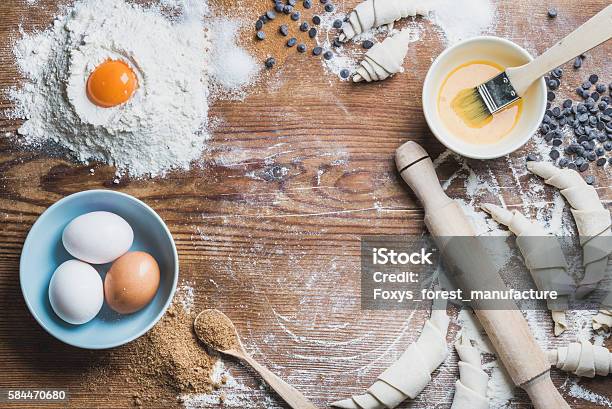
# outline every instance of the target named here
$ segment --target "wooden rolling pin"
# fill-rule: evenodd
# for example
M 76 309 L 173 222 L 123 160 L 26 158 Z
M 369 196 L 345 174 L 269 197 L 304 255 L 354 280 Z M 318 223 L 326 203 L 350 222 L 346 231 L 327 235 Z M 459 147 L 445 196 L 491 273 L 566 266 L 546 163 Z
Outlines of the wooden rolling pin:
M 531 333 L 529 327 L 520 310 L 513 301 L 514 308 L 501 310 L 475 308 L 475 312 L 491 341 L 497 353 L 515 384 L 526 391 L 536 409 L 570 409 L 568 405 L 555 387 L 550 377 L 550 366 L 545 355 Z M 459 205 L 447 196 L 441 187 L 432 162 L 426 151 L 415 142 L 407 142 L 396 150 L 396 165 L 404 181 L 409 185 L 425 208 L 425 224 L 435 239 L 442 254 L 446 254 L 443 247 L 448 246 L 453 237 L 476 237 L 475 231 Z M 478 253 L 469 255 L 470 259 L 477 260 L 479 266 L 488 270 L 470 271 L 470 275 L 491 275 L 503 286 L 501 279 L 479 240 L 473 240 L 470 249 L 474 249 L 473 244 L 476 243 Z M 481 278 L 473 278 L 472 282 L 465 286 L 469 287 Z M 465 281 L 470 281 L 471 277 L 464 277 Z

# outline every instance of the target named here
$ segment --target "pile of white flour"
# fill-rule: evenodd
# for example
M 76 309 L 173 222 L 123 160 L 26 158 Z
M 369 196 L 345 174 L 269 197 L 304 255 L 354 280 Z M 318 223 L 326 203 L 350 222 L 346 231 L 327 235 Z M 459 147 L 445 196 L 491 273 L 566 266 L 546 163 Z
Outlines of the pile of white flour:
M 25 145 L 37 147 L 54 143 L 67 150 L 76 160 L 86 163 L 93 160 L 115 165 L 119 174 L 129 171 L 132 176 L 160 176 L 172 169 L 187 169 L 191 162 L 199 158 L 208 136 L 205 130 L 208 111 L 207 69 L 206 52 L 208 41 L 200 18 L 167 19 L 156 7 L 146 8 L 126 3 L 122 0 L 82 0 L 56 19 L 51 28 L 43 32 L 23 35 L 14 48 L 18 65 L 27 82 L 8 93 L 15 105 L 9 117 L 27 119 L 18 131 Z M 85 92 L 88 76 L 97 65 L 109 59 L 120 60 L 128 64 L 137 75 L 139 87 L 127 103 L 113 108 L 101 108 L 90 102 Z

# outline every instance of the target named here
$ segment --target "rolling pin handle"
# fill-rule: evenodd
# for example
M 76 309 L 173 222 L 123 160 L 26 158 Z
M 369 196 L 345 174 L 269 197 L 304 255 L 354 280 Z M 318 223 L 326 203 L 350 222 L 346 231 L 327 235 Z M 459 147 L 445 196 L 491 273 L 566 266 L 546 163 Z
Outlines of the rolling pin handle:
M 528 394 L 535 409 L 570 409 L 570 407 L 556 388 L 551 379 L 549 370 L 541 375 L 521 386 Z
M 424 206 L 426 212 L 431 212 L 448 204 L 452 201 L 445 193 L 441 187 L 433 164 L 427 152 L 417 143 L 410 141 L 400 146 L 396 151 L 396 166 L 402 178 L 410 187 Z

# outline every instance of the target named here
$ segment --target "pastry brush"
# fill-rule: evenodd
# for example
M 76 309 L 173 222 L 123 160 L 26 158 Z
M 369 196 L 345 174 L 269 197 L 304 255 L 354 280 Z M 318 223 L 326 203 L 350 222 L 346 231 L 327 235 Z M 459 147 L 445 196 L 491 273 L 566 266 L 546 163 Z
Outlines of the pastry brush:
M 612 5 L 609 5 L 581 26 L 538 57 L 526 64 L 518 67 L 508 68 L 501 73 L 477 87 L 461 91 L 453 101 L 453 106 L 458 115 L 467 121 L 476 124 L 481 123 L 493 114 L 497 113 L 520 99 L 527 91 L 531 85 L 550 71 L 573 58 L 608 40 L 612 37 Z

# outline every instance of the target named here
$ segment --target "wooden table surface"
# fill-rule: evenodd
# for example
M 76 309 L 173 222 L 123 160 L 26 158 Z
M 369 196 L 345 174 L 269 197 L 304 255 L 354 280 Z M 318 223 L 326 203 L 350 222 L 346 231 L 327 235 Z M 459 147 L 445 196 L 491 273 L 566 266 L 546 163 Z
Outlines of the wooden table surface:
M 280 67 L 275 84 L 266 78 L 243 102 L 219 101 L 211 107 L 211 117 L 218 119 L 201 166 L 154 180 L 122 180 L 118 186 L 112 183 L 114 169 L 95 164 L 95 175 L 89 175 L 89 167 L 46 156 L 44 152 L 20 150 L 9 138 L 0 137 L 0 387 L 30 387 L 69 388 L 72 407 L 99 407 L 99 398 L 108 394 L 107 384 L 87 391 L 81 383 L 91 361 L 108 353 L 83 351 L 64 345 L 47 334 L 31 317 L 21 295 L 18 276 L 20 251 L 29 228 L 46 208 L 64 196 L 87 189 L 106 188 L 132 194 L 152 206 L 168 224 L 179 250 L 181 280 L 193 283 L 197 297 L 197 307 L 217 307 L 233 318 L 250 352 L 323 408 L 329 402 L 362 392 L 417 336 L 428 313 L 361 311 L 359 301 L 359 248 L 362 234 L 412 234 L 424 231 L 422 208 L 397 177 L 393 160 L 394 149 L 407 140 L 418 141 L 436 158 L 445 151 L 428 130 L 421 109 L 421 85 L 432 59 L 446 47 L 441 35 L 430 22 L 424 21 L 420 42 L 412 44 L 403 73 L 381 84 L 358 85 L 342 82 L 324 71 L 316 58 L 291 57 Z M 550 0 L 560 13 L 556 20 L 546 18 L 547 4 L 534 0 L 498 1 L 498 20 L 492 32 L 514 41 L 537 54 L 603 7 L 609 0 Z M 527 206 L 525 189 L 532 177 L 512 172 L 523 160 L 532 145 L 508 157 L 484 162 L 459 159 L 444 153 L 437 170 L 451 197 L 467 199 L 466 171 L 499 180 L 499 190 L 481 192 L 477 200 L 499 201 L 500 193 L 509 205 Z M 58 11 L 58 1 L 3 0 L 0 4 L 0 90 L 20 83 L 10 47 L 21 23 L 25 30 L 46 28 Z M 553 370 L 554 381 L 574 408 L 612 407 L 612 391 L 610 377 L 584 381 Z M 260 385 L 251 372 L 230 360 L 224 363 L 240 387 L 226 389 L 238 408 L 283 407 L 276 397 Z M 457 369 L 455 352 L 435 374 L 434 380 L 417 399 L 402 406 L 414 408 L 449 408 Z M 610 43 L 589 53 L 583 69 L 576 73 L 567 65 L 563 92 L 568 94 L 593 71 L 608 83 L 612 80 Z M 131 407 L 133 395 L 122 379 L 113 379 L 112 407 Z M 577 329 L 553 340 L 549 316 L 540 313 L 538 333 L 547 330 L 547 347 L 574 341 Z M 607 203 L 612 197 L 609 182 L 610 166 L 598 173 L 598 190 Z M 0 118 L 1 135 L 15 131 L 19 123 Z M 525 395 L 519 390 L 510 407 L 529 408 Z M 589 400 L 578 398 L 573 385 L 593 392 Z M 460 325 L 452 322 L 448 342 L 455 338 Z M 2 110 L 11 107 L 6 99 L 0 100 Z M 357 2 L 353 0 L 341 4 L 345 10 Z

